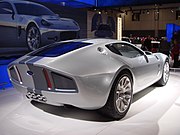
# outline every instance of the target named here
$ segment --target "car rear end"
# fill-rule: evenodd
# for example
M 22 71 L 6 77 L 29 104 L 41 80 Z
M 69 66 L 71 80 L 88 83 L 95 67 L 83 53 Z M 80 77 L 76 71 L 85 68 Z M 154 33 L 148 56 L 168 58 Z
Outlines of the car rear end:
M 62 105 L 66 104 L 75 106 L 80 108 L 87 109 L 97 109 L 103 106 L 107 99 L 111 82 L 115 72 L 108 72 L 102 70 L 103 64 L 102 65 L 97 63 L 97 55 L 90 56 L 88 52 L 84 53 L 86 47 L 91 49 L 89 50 L 93 50 L 97 47 L 91 47 L 92 43 L 86 42 L 77 42 L 73 43 L 73 47 L 68 46 L 72 42 L 68 42 L 62 47 L 61 53 L 57 47 L 53 47 L 53 51 L 50 46 L 48 50 L 48 46 L 38 50 L 24 56 L 9 64 L 8 68 L 9 74 L 11 81 L 16 89 L 24 94 L 28 98 L 39 102 L 43 102 L 49 104 L 58 105 Z M 99 65 L 99 68 L 93 69 L 88 64 L 84 63 L 89 59 L 94 59 L 88 62 L 95 62 L 89 64 L 91 65 Z M 107 64 L 107 60 L 102 60 L 106 66 Z M 107 56 L 102 55 L 97 52 L 102 58 Z M 100 70 L 102 72 L 95 72 Z M 83 75 L 79 73 L 81 73 L 86 73 Z M 109 61 L 113 61 L 110 58 Z M 77 45 L 75 48 L 75 44 Z M 77 53 L 73 52 L 77 51 Z M 86 56 L 88 57 L 86 60 Z M 110 70 L 107 68 L 108 71 Z

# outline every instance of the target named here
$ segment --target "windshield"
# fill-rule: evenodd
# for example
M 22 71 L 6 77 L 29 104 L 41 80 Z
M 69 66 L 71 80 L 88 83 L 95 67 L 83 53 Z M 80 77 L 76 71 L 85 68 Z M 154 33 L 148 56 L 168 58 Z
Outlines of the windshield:
M 15 3 L 15 6 L 18 14 L 25 15 L 27 15 L 40 16 L 45 15 L 55 15 L 52 11 L 47 8 L 43 6 L 29 3 Z

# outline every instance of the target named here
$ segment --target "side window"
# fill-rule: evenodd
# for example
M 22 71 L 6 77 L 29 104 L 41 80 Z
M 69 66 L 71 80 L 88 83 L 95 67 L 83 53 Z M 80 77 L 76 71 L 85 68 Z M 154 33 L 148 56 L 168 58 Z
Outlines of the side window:
M 130 58 L 135 58 L 136 57 L 144 55 L 143 54 L 143 52 L 142 52 L 136 48 L 130 45 L 131 44 L 120 43 L 117 43 L 110 45 L 108 48 L 113 52 L 120 55 Z
M 9 3 L 5 2 L 1 2 L 0 5 L 0 14 L 12 14 L 13 13 L 13 9 L 11 5 Z

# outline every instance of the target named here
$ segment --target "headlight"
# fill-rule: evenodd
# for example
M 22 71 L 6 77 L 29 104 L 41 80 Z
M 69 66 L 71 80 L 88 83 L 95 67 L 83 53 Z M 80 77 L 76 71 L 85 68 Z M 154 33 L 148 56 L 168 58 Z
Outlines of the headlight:
M 42 19 L 41 22 L 42 25 L 46 26 L 50 26 L 52 24 L 48 22 L 47 21 Z

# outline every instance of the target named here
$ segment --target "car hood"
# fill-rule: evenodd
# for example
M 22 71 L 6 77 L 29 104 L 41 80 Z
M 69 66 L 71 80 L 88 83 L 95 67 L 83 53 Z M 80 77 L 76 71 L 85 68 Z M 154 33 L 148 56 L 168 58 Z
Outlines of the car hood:
M 57 16 L 44 15 L 40 17 L 43 19 L 49 21 L 57 21 L 61 18 Z
M 42 20 L 44 20 L 52 24 L 52 25 L 47 28 L 54 29 L 59 29 L 63 31 L 63 30 L 65 31 L 69 30 L 78 31 L 80 30 L 80 28 L 77 22 L 72 19 L 65 18 L 61 18 L 58 16 L 54 15 L 54 16 L 47 15 L 39 16 L 25 15 L 21 15 L 19 16 L 19 20 L 21 23 L 28 24 L 26 23 L 35 22 L 39 27 L 45 27 L 43 26 L 42 26 L 41 21 Z
M 77 24 L 74 20 L 66 18 L 61 18 L 57 16 L 50 16 L 45 15 L 41 16 L 41 18 L 47 21 L 48 22 L 49 22 L 53 24 L 52 27 L 52 28 L 65 29 L 65 30 L 68 29 L 78 29 L 79 31 L 79 27 L 78 22 Z

